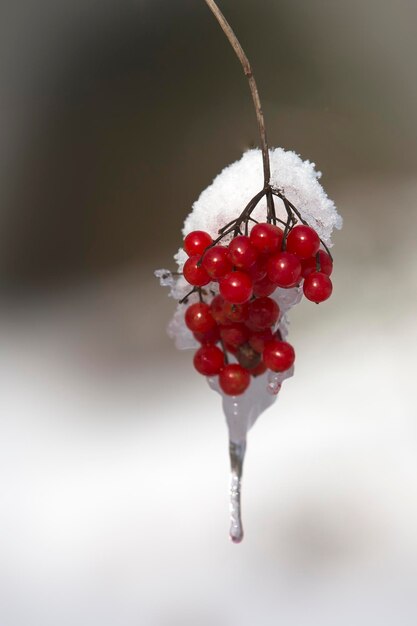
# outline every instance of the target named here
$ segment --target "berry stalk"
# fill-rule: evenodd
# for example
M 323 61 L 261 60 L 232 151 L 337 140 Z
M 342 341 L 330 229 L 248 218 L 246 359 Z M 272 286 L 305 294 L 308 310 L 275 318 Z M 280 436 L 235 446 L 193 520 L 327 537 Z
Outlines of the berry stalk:
M 260 138 L 263 162 L 264 178 L 264 187 L 267 191 L 268 201 L 268 207 L 273 204 L 272 192 L 270 194 L 270 176 L 271 178 L 269 153 L 265 123 L 258 89 L 251 65 L 242 47 L 233 30 L 214 0 L 205 0 L 206 3 L 218 22 L 231 45 L 242 66 L 244 73 L 248 80 L 256 115 Z

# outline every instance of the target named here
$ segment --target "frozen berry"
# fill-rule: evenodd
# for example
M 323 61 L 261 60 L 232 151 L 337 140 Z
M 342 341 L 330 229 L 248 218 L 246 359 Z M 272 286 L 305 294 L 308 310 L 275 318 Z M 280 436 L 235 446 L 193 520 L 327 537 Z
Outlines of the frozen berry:
M 251 333 L 249 337 L 249 343 L 252 348 L 256 351 L 261 354 L 263 351 L 266 344 L 273 339 L 273 335 L 271 330 L 272 329 L 268 328 L 264 330 Z
M 208 284 L 211 280 L 210 276 L 209 276 L 204 268 L 201 264 L 201 258 L 198 254 L 188 258 L 184 265 L 183 271 L 184 277 L 191 285 L 200 287 Z
M 242 322 L 246 320 L 248 315 L 248 303 L 240 304 L 233 304 L 229 302 L 224 302 L 224 312 L 227 319 L 233 322 Z
M 248 236 L 241 235 L 234 238 L 229 245 L 229 257 L 233 265 L 234 266 L 240 269 L 248 269 L 254 265 L 258 257 L 258 251 L 252 244 Z
M 239 348 L 233 345 L 226 343 L 228 342 L 223 342 L 223 345 L 226 350 L 235 356 L 236 356 Z
M 269 279 L 267 275 L 261 279 L 255 282 L 254 283 L 253 292 L 255 296 L 260 297 L 268 296 L 275 292 L 277 288 L 277 283 L 273 282 Z
M 213 376 L 219 374 L 224 365 L 224 354 L 219 348 L 213 345 L 205 345 L 197 350 L 194 356 L 194 368 L 200 373 L 206 376 Z
M 185 321 L 187 326 L 191 331 L 205 333 L 216 327 L 216 323 L 210 312 L 210 307 L 206 303 L 198 302 L 197 303 L 190 305 L 185 312 Z
M 223 278 L 219 282 L 220 293 L 225 300 L 233 304 L 242 304 L 250 300 L 253 292 L 253 282 L 250 276 L 246 273 L 242 271 L 235 271 L 229 273 Z
M 228 322 L 228 318 L 226 317 L 225 304 L 224 298 L 220 295 L 216 295 L 211 302 L 210 309 L 211 313 L 217 324 L 222 325 L 226 325 Z
M 283 251 L 271 256 L 267 267 L 269 280 L 284 288 L 292 286 L 299 280 L 301 273 L 301 264 L 299 258 L 290 252 Z
M 248 316 L 247 323 L 248 327 L 255 331 L 259 331 L 264 330 L 274 325 L 278 320 L 280 312 L 278 304 L 272 299 L 268 297 L 261 297 L 250 302 L 248 306 Z
M 265 223 L 258 223 L 252 229 L 250 235 L 251 244 L 262 254 L 268 254 L 274 252 L 280 247 L 283 237 L 283 230 L 273 224 Z
M 295 353 L 293 347 L 287 342 L 276 340 L 274 339 L 266 344 L 263 353 L 263 360 L 267 368 L 275 372 L 283 372 L 289 369 L 293 364 L 295 360 Z
M 227 247 L 219 246 L 216 246 L 209 248 L 202 258 L 202 266 L 210 277 L 215 280 L 221 278 L 231 271 L 233 266 L 229 258 Z
M 286 242 L 286 250 L 296 255 L 301 259 L 305 259 L 316 254 L 320 246 L 320 240 L 315 230 L 306 225 L 301 224 L 292 228 L 288 235 Z
M 318 303 L 322 302 L 328 299 L 333 291 L 332 282 L 328 275 L 322 272 L 311 272 L 304 281 L 303 286 L 304 295 L 311 301 Z
M 194 332 L 193 334 L 196 340 L 203 344 L 215 344 L 220 340 L 220 336 L 219 327 L 215 325 L 215 327 L 208 331 L 204 333 L 200 332 Z
M 212 238 L 208 233 L 204 231 L 197 230 L 191 232 L 185 237 L 184 242 L 184 249 L 188 256 L 198 255 L 201 256 L 205 250 L 212 242 Z
M 219 378 L 219 383 L 221 388 L 225 394 L 234 396 L 242 394 L 248 387 L 250 383 L 250 373 L 239 364 L 229 364 L 224 367 L 220 373 Z
M 254 282 L 260 280 L 266 276 L 267 272 L 267 264 L 271 255 L 260 255 L 254 265 L 250 267 L 247 271 L 252 278 Z
M 223 341 L 229 346 L 237 347 L 248 341 L 249 331 L 247 327 L 244 324 L 232 323 L 228 326 L 220 328 L 220 336 Z

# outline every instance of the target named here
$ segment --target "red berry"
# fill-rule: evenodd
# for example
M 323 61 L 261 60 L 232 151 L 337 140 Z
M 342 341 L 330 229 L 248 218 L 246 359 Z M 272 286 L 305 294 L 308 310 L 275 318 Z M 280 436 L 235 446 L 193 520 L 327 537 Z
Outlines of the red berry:
M 225 394 L 234 396 L 242 394 L 246 390 L 250 383 L 250 373 L 239 364 L 229 364 L 224 367 L 219 376 L 219 383 L 221 388 Z
M 240 271 L 229 272 L 225 277 L 221 279 L 219 285 L 221 294 L 225 300 L 233 304 L 242 304 L 250 300 L 253 292 L 253 282 L 251 278 L 247 273 Z
M 331 257 L 327 253 L 320 249 L 318 253 L 319 257 L 319 262 L 320 270 L 317 270 L 317 262 L 316 255 L 302 261 L 302 276 L 305 278 L 312 272 L 320 271 L 325 274 L 330 276 L 333 270 L 333 263 Z
M 267 269 L 268 271 L 268 278 L 280 287 L 289 287 L 294 285 L 300 277 L 301 273 L 301 264 L 299 258 L 290 252 L 283 251 L 276 254 L 271 257 L 268 263 Z
M 258 253 L 255 247 L 252 245 L 249 237 L 241 235 L 234 238 L 229 245 L 229 257 L 233 265 L 241 269 L 248 269 L 254 265 L 258 257 Z
M 316 232 L 311 227 L 301 224 L 294 227 L 289 233 L 286 242 L 286 250 L 296 255 L 301 259 L 305 259 L 316 254 L 320 246 L 320 240 Z
M 251 276 L 254 282 L 260 280 L 266 276 L 267 272 L 267 264 L 269 260 L 269 255 L 260 255 L 254 265 L 250 268 L 248 270 L 249 275 Z
M 324 272 L 311 272 L 304 281 L 303 288 L 304 294 L 306 298 L 316 303 L 322 302 L 326 300 L 330 297 L 333 288 L 331 279 Z
M 204 333 L 200 332 L 194 332 L 193 334 L 196 340 L 203 344 L 216 344 L 220 339 L 220 334 L 218 326 L 215 327 L 208 331 Z
M 212 238 L 207 232 L 198 230 L 190 232 L 185 238 L 184 241 L 184 249 L 188 256 L 198 255 L 201 256 L 205 250 L 212 242 Z
M 258 365 L 250 370 L 250 374 L 254 377 L 256 377 L 263 374 L 267 369 L 267 368 L 264 362 L 261 360 Z
M 224 302 L 224 312 L 228 320 L 235 322 L 242 322 L 247 319 L 248 311 L 248 304 L 246 303 L 240 305 L 238 304 L 232 304 L 229 302 Z
M 232 264 L 229 258 L 227 247 L 219 246 L 215 246 L 208 249 L 202 258 L 202 265 L 203 267 L 211 278 L 216 280 L 224 276 L 232 270 Z
M 270 281 L 267 275 L 261 279 L 255 282 L 254 281 L 254 286 L 253 291 L 254 295 L 258 297 L 268 296 L 272 294 L 276 289 L 278 285 L 274 282 Z
M 293 364 L 295 360 L 295 353 L 293 347 L 288 343 L 274 339 L 266 344 L 263 353 L 263 360 L 267 368 L 275 372 L 283 372 L 289 369 Z
M 216 323 L 211 314 L 210 307 L 205 303 L 199 302 L 189 306 L 185 313 L 185 321 L 187 326 L 191 331 L 196 332 L 205 333 L 216 327 Z
M 219 348 L 213 345 L 204 345 L 195 352 L 193 363 L 196 370 L 200 373 L 206 376 L 211 376 L 219 374 L 224 365 L 224 354 Z
M 216 295 L 211 302 L 210 306 L 210 310 L 212 315 L 216 322 L 220 325 L 226 325 L 228 322 L 228 318 L 226 317 L 225 306 L 226 303 L 221 295 Z
M 229 352 L 235 356 L 237 355 L 238 351 L 239 348 L 230 344 L 223 342 L 224 346 L 228 352 Z
M 244 324 L 233 323 L 229 326 L 223 327 L 220 330 L 220 336 L 223 341 L 229 346 L 237 348 L 248 340 L 249 334 L 249 330 Z
M 250 235 L 250 243 L 262 254 L 275 252 L 280 247 L 283 237 L 283 230 L 273 224 L 265 223 L 261 223 L 255 225 L 252 229 Z
M 248 306 L 248 316 L 247 323 L 248 327 L 255 331 L 259 331 L 264 330 L 274 325 L 277 321 L 279 317 L 280 311 L 278 304 L 272 299 L 268 297 L 261 297 L 250 302 Z
M 212 280 L 200 263 L 201 259 L 200 255 L 195 255 L 188 258 L 184 265 L 183 271 L 184 277 L 191 285 L 200 287 L 206 285 Z
M 252 333 L 249 338 L 249 344 L 257 353 L 262 353 L 266 344 L 273 339 L 273 335 L 271 330 L 272 329 L 268 328 L 264 330 Z
M 283 340 L 282 335 L 280 329 L 277 329 L 274 334 L 274 338 L 275 338 L 281 341 Z

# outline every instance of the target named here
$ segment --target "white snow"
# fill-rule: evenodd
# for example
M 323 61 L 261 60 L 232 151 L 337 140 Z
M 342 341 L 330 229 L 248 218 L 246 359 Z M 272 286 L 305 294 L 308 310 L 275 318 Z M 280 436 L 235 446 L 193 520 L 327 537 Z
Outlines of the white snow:
M 217 231 L 226 223 L 238 216 L 247 204 L 263 187 L 263 176 L 261 150 L 254 149 L 245 152 L 240 160 L 226 167 L 201 194 L 185 221 L 183 235 L 198 229 L 208 231 L 214 239 L 217 235 Z M 296 153 L 278 148 L 270 150 L 271 182 L 274 188 L 283 190 L 286 196 L 327 244 L 331 246 L 331 236 L 333 229 L 342 227 L 342 219 L 337 212 L 335 205 L 327 196 L 318 180 L 322 174 L 315 169 L 315 164 L 307 160 L 303 161 Z M 264 220 L 266 213 L 266 201 L 263 197 L 253 214 L 254 219 Z M 278 216 L 285 219 L 285 212 L 281 201 L 276 197 L 275 203 Z M 182 249 L 176 257 L 180 268 L 185 259 Z

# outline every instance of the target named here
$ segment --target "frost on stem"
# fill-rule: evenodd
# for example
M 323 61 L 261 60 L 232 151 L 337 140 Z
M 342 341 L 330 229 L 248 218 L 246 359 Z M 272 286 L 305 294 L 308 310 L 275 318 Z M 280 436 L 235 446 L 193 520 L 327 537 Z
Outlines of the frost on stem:
M 240 160 L 226 167 L 201 194 L 185 221 L 183 235 L 199 229 L 208 232 L 214 240 L 226 245 L 237 234 L 249 234 L 255 223 L 268 221 L 279 224 L 287 232 L 295 224 L 305 222 L 315 230 L 325 248 L 331 247 L 331 236 L 334 229 L 341 229 L 342 221 L 333 202 L 328 198 L 319 181 L 321 175 L 310 161 L 303 161 L 296 153 L 277 148 L 269 151 L 269 157 L 271 170 L 270 189 L 274 198 L 272 214 L 265 189 L 261 153 L 256 149 L 247 151 Z M 241 441 L 260 414 L 273 403 L 284 379 L 292 375 L 293 367 L 282 374 L 265 373 L 253 379 L 248 390 L 238 397 L 225 396 L 219 388 L 217 379 L 210 380 L 210 386 L 223 395 L 224 408 L 232 441 Z M 155 273 L 162 284 L 170 289 L 170 295 L 179 302 L 185 298 L 187 305 L 202 300 L 209 303 L 218 292 L 218 285 L 214 282 L 200 289 L 192 289 L 182 275 L 183 266 L 187 256 L 181 247 L 175 256 L 178 270 L 176 274 L 163 269 Z M 302 296 L 302 289 L 299 285 L 289 289 L 278 288 L 271 296 L 279 305 L 281 316 L 277 326 L 283 339 L 288 335 L 288 310 L 299 302 Z M 184 323 L 184 304 L 179 304 L 167 331 L 180 349 L 194 349 L 199 345 Z

